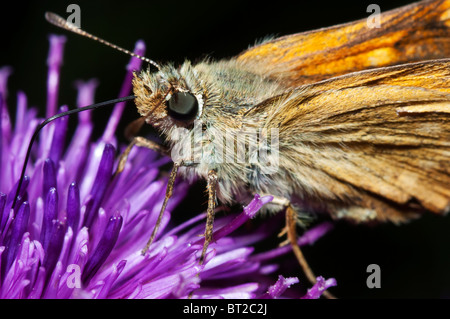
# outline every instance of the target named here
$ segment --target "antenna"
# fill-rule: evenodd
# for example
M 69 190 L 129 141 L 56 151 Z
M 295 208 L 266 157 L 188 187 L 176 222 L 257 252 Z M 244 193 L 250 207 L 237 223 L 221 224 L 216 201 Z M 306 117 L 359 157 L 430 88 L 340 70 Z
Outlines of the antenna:
M 36 128 L 34 132 L 29 145 L 27 151 L 24 163 L 15 195 L 14 198 L 13 203 L 11 207 L 14 208 L 24 179 L 26 168 L 31 152 L 32 146 L 37 137 L 40 130 L 49 123 L 59 118 L 77 113 L 88 110 L 95 109 L 105 106 L 125 101 L 131 100 L 137 97 L 133 95 L 131 96 L 124 97 L 102 102 L 79 108 L 60 113 L 53 116 L 45 120 L 40 124 Z
M 91 34 L 79 28 L 74 24 L 69 22 L 63 18 L 56 14 L 51 12 L 46 12 L 45 15 L 46 20 L 52 24 L 63 29 L 67 30 L 85 37 L 92 39 L 112 48 L 127 54 L 134 57 L 138 58 L 154 66 L 159 70 L 161 69 L 160 65 L 154 61 L 145 57 L 139 55 L 118 46 Z

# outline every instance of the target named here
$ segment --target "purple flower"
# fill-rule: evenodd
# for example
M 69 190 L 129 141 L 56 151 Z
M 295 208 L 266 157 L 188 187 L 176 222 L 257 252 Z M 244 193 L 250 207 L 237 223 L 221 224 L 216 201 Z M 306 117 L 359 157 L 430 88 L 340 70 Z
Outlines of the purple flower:
M 188 184 L 183 181 L 178 181 L 163 217 L 159 232 L 149 251 L 142 257 L 141 252 L 155 224 L 164 197 L 167 180 L 159 175 L 160 166 L 171 161 L 143 148 L 133 149 L 123 172 L 117 176 L 113 176 L 117 163 L 117 153 L 125 147 L 118 144 L 114 134 L 125 105 L 121 103 L 116 105 L 101 138 L 95 142 L 91 138 L 93 127 L 90 111 L 79 113 L 76 130 L 67 142 L 68 118 L 61 118 L 45 127 L 33 149 L 32 157 L 26 169 L 27 175 L 21 186 L 18 199 L 12 207 L 27 147 L 35 128 L 43 120 L 38 118 L 36 109 L 28 108 L 26 95 L 22 92 L 17 94 L 16 122 L 12 125 L 6 104 L 7 80 L 12 69 L 4 68 L 0 70 L 0 162 L 0 298 L 188 298 L 280 298 L 290 286 L 298 283 L 298 279 L 275 276 L 280 268 L 274 259 L 291 251 L 288 246 L 257 253 L 252 246 L 278 229 L 264 225 L 250 233 L 239 234 L 238 229 L 256 214 L 261 207 L 272 200 L 272 196 L 256 197 L 239 214 L 216 218 L 214 240 L 210 246 L 203 264 L 198 263 L 204 239 L 198 236 L 203 233 L 206 214 L 201 214 L 175 226 L 171 219 L 171 212 L 187 194 Z M 47 117 L 68 110 L 67 106 L 58 107 L 59 73 L 61 69 L 65 37 L 50 36 L 50 51 L 48 61 Z M 97 80 L 77 83 L 78 107 L 93 104 Z M 132 71 L 140 68 L 141 60 L 132 58 L 119 96 L 126 96 L 130 93 Z M 311 243 L 330 229 L 330 224 L 321 224 L 298 240 L 301 245 Z M 318 298 L 323 290 L 335 284 L 334 279 L 323 282 L 323 277 L 306 295 L 310 298 Z M 135 52 L 143 56 L 145 49 L 144 43 L 140 41 L 136 45 Z
M 301 298 L 303 299 L 318 299 L 326 289 L 337 285 L 336 279 L 332 278 L 326 280 L 322 277 L 320 276 L 316 278 L 317 281 L 315 285 L 310 289 L 308 291 L 306 295 Z

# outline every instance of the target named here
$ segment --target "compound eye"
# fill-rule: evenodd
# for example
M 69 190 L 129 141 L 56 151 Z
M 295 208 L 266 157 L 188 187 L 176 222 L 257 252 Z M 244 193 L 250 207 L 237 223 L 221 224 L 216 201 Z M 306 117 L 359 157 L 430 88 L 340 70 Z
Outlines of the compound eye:
M 198 109 L 198 102 L 195 96 L 188 92 L 175 92 L 171 97 L 166 103 L 167 109 L 170 116 L 175 119 L 183 121 L 189 121 L 193 119 L 197 115 Z

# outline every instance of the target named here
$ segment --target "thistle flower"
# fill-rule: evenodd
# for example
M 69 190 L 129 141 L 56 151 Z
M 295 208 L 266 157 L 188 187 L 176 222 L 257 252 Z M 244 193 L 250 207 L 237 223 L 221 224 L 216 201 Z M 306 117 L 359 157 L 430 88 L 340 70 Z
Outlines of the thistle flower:
M 167 180 L 160 176 L 159 167 L 170 161 L 147 149 L 137 148 L 132 151 L 124 170 L 120 175 L 113 177 L 116 161 L 116 149 L 122 149 L 115 138 L 114 133 L 125 104 L 116 105 L 101 138 L 95 142 L 90 139 L 93 128 L 90 110 L 79 114 L 77 128 L 66 146 L 68 118 L 60 118 L 42 131 L 38 144 L 34 146 L 32 158 L 26 169 L 27 174 L 21 186 L 16 204 L 12 207 L 20 173 L 30 139 L 36 127 L 43 120 L 37 118 L 37 110 L 28 108 L 26 94 L 18 92 L 15 125 L 11 123 L 6 104 L 7 80 L 12 69 L 4 68 L 0 70 L 1 155 L 0 188 L 0 298 L 188 298 L 281 298 L 288 287 L 298 283 L 298 278 L 274 277 L 279 267 L 273 259 L 290 251 L 289 246 L 255 254 L 252 245 L 265 238 L 273 229 L 261 227 L 250 234 L 234 236 L 239 227 L 255 215 L 262 206 L 272 200 L 272 196 L 256 197 L 239 215 L 216 218 L 214 241 L 210 246 L 203 264 L 198 263 L 204 239 L 198 236 L 203 233 L 205 214 L 200 214 L 177 226 L 171 223 L 171 212 L 187 193 L 188 185 L 181 180 L 177 183 L 162 220 L 156 239 L 147 253 L 142 257 L 141 252 L 155 223 L 164 198 Z M 48 63 L 47 117 L 56 113 L 60 70 L 66 38 L 51 35 Z M 78 106 L 93 104 L 97 81 L 77 82 Z M 132 58 L 119 96 L 129 95 L 132 71 L 140 68 L 140 60 Z M 312 243 L 331 227 L 323 223 L 300 238 L 300 244 Z M 335 284 L 334 280 L 320 280 L 305 297 L 318 298 L 323 290 Z M 145 44 L 140 40 L 136 45 L 135 52 L 144 56 Z M 66 111 L 68 106 L 61 106 L 58 111 Z

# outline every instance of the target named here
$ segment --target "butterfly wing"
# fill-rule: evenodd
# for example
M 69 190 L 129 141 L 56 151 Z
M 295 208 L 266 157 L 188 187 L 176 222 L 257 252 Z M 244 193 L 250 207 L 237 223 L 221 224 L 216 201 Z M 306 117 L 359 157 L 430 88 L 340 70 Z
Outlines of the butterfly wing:
M 334 216 L 358 221 L 381 220 L 403 221 L 425 210 L 444 214 L 450 210 L 450 59 L 445 59 L 402 65 L 352 73 L 309 85 L 300 87 L 266 101 L 255 107 L 248 115 L 265 114 L 265 124 L 267 128 L 274 127 L 279 128 L 280 152 L 280 166 L 287 176 L 283 176 L 283 181 L 290 180 L 295 186 L 295 191 L 307 206 L 321 205 Z
M 434 0 L 420 2 L 380 14 L 380 28 L 369 28 L 367 18 L 354 22 L 308 32 L 281 37 L 250 48 L 235 58 L 255 73 L 274 78 L 281 79 L 283 84 L 294 87 L 302 84 L 311 83 L 338 75 L 366 69 L 410 62 L 450 57 L 450 0 Z

